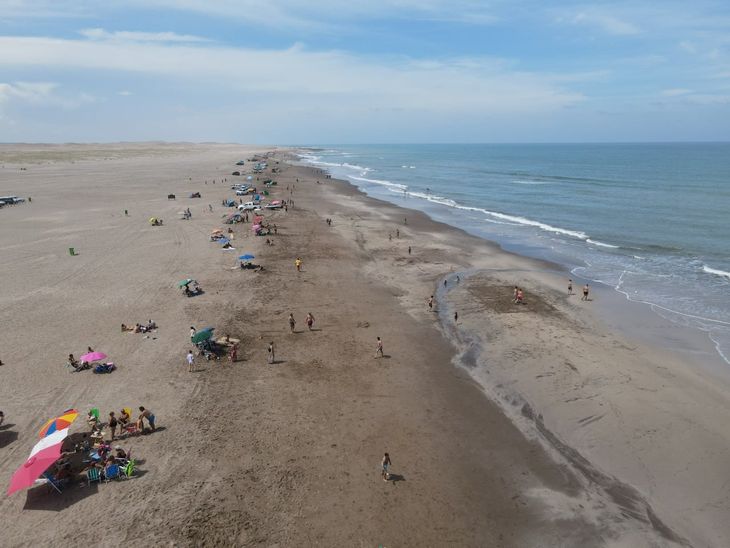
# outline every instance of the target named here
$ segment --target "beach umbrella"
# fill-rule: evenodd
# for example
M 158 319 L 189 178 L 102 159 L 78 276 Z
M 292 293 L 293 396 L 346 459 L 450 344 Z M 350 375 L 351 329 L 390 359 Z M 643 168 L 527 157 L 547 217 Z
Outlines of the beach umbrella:
M 43 438 L 34 446 L 29 457 L 24 464 L 19 467 L 12 476 L 7 493 L 8 496 L 17 491 L 32 486 L 35 481 L 51 466 L 60 458 L 62 445 L 64 440 L 68 434 L 68 429 L 61 429 Z
M 78 416 L 78 411 L 74 409 L 68 409 L 59 416 L 51 419 L 45 423 L 39 432 L 39 436 L 41 439 L 50 435 L 57 431 L 69 428 L 70 425 L 75 421 Z
M 255 258 L 255 256 L 250 254 L 245 254 L 240 256 L 239 255 L 239 260 L 243 260 L 245 261 L 250 260 Z
M 210 339 L 213 335 L 213 328 L 207 328 L 196 332 L 191 338 L 192 343 L 196 344 L 203 341 Z
M 195 281 L 195 280 L 189 278 L 179 282 L 177 285 L 178 288 L 182 288 L 182 287 L 186 286 Z
M 107 358 L 106 354 L 102 352 L 91 352 L 83 355 L 79 358 L 81 362 L 85 362 L 89 363 Z

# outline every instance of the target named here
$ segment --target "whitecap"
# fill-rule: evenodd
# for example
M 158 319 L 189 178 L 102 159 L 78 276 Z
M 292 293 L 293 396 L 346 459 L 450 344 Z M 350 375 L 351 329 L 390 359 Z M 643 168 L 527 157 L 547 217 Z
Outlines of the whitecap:
M 722 271 L 724 270 L 715 269 L 703 264 L 702 270 L 707 273 L 716 275 L 718 276 L 725 277 L 730 279 L 730 272 Z
M 587 237 L 586 242 L 597 246 L 608 248 L 618 249 L 620 247 L 618 246 L 594 240 L 588 238 Z

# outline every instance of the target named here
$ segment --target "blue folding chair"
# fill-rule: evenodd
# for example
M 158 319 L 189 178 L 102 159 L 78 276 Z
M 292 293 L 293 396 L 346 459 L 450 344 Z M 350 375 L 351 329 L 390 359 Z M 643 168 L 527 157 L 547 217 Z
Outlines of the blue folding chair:
M 121 468 L 116 464 L 111 464 L 106 467 L 105 472 L 105 478 L 107 482 L 113 479 L 119 479 L 121 474 Z

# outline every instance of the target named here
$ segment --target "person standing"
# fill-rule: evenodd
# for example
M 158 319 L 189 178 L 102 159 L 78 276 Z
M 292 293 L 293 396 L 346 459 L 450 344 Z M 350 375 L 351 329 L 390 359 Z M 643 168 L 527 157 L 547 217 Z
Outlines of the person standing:
M 433 309 L 434 298 L 433 295 L 431 295 L 428 300 L 428 306 L 430 311 L 434 310 Z
M 229 358 L 231 363 L 233 363 L 237 361 L 237 357 L 238 345 L 234 343 L 229 354 Z
M 306 317 L 306 323 L 310 331 L 312 330 L 313 324 L 315 320 L 314 316 L 309 312 Z
M 290 328 L 290 332 L 292 333 L 296 332 L 294 331 L 295 329 L 296 321 L 294 318 L 292 313 L 291 312 L 288 320 Z
M 117 427 L 118 426 L 118 422 L 114 411 L 113 411 L 109 413 L 108 427 L 109 426 L 111 433 L 111 441 L 114 441 Z
M 300 272 L 301 272 L 302 260 L 299 256 L 295 260 L 295 266 L 297 271 Z
M 411 255 L 412 250 L 411 246 L 408 246 L 408 254 Z
M 400 233 L 399 229 L 396 229 L 396 238 L 399 238 L 400 237 Z
M 383 344 L 383 343 L 380 337 L 378 335 L 377 340 L 377 344 L 376 349 L 375 358 L 382 357 L 384 357 Z
M 458 321 L 458 312 L 457 310 L 454 314 L 454 323 L 456 324 Z
M 588 301 L 589 299 L 589 286 L 590 285 L 586 284 L 585 285 L 583 288 L 583 295 L 581 300 L 584 301 Z
M 194 326 L 191 326 L 190 329 L 190 335 L 191 339 L 196 333 L 196 330 Z M 185 286 L 186 288 L 188 287 L 186 286 Z
M 189 369 L 189 373 L 194 371 L 194 356 L 192 350 L 189 350 L 187 354 L 186 360 L 188 364 Z
M 573 283 L 572 279 L 569 279 L 568 282 L 568 295 L 572 295 L 574 294 L 573 289 Z
M 143 429 L 143 422 L 145 418 L 146 418 L 152 431 L 155 431 L 155 417 L 153 413 L 149 410 L 142 406 L 139 407 L 140 415 L 138 421 L 138 428 L 141 432 Z
M 268 348 L 268 362 L 269 364 L 273 364 L 275 359 L 275 354 L 274 343 L 273 341 L 269 343 Z
M 383 457 L 381 464 L 382 469 L 381 476 L 383 480 L 387 482 L 390 478 L 389 469 L 392 463 L 388 453 L 386 452 Z

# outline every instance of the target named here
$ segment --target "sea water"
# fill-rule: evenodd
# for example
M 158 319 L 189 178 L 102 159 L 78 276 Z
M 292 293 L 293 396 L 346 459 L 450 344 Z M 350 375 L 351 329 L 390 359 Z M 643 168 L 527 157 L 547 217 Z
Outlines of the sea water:
M 504 247 L 563 264 L 575 275 L 612 288 L 630 300 L 644 303 L 663 318 L 707 333 L 724 362 L 730 362 L 730 144 L 724 143 L 669 144 L 388 145 L 334 146 L 300 149 L 302 161 L 327 170 L 335 177 L 348 180 L 369 195 L 424 212 L 437 219 L 499 243 Z

